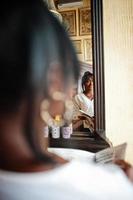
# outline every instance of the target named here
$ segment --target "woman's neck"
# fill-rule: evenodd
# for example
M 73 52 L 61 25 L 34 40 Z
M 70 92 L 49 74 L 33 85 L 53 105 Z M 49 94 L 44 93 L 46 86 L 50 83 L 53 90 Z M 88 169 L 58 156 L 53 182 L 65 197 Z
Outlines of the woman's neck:
M 91 101 L 93 98 L 93 93 L 90 89 L 89 91 L 84 91 L 85 96 L 89 98 Z
M 34 158 L 33 154 L 28 144 L 25 139 L 25 137 L 23 133 L 24 128 L 23 127 L 24 125 L 23 114 L 15 113 L 15 114 L 3 116 L 4 117 L 0 117 L 0 167 L 3 168 L 11 170 L 14 168 L 15 169 L 19 168 L 27 163 L 31 162 Z
M 8 120 L 8 119 L 5 120 L 0 118 L 0 168 L 4 170 L 10 171 L 25 172 L 45 171 L 55 168 L 54 167 L 56 166 L 52 163 L 49 163 L 38 161 L 34 155 L 34 154 L 30 148 L 29 145 L 26 141 L 26 140 L 22 131 L 23 130 L 21 120 L 19 117 L 13 117 Z M 45 152 L 48 156 L 52 158 L 58 164 L 63 164 L 67 162 L 63 159 L 54 155 Z

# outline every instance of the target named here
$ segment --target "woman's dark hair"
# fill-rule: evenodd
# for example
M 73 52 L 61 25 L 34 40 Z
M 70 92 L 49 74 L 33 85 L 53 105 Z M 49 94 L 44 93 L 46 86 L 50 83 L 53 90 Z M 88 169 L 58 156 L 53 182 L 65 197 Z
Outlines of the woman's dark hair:
M 85 83 L 89 80 L 92 80 L 93 78 L 93 74 L 91 72 L 87 71 L 86 71 L 82 77 L 82 82 L 81 80 L 82 88 L 83 92 L 84 91 L 84 87 Z
M 43 0 L 26 0 L 28 1 L 21 0 L 17 1 L 13 0 L 8 3 L 3 3 L 0 7 L 0 80 L 0 114 L 12 113 L 18 110 L 22 99 L 26 98 L 28 102 L 28 112 L 25 127 L 25 131 L 27 139 L 33 151 L 38 159 L 48 161 L 48 158 L 42 154 L 39 146 L 36 142 L 36 135 L 33 122 L 34 118 L 35 108 L 34 104 L 38 94 L 43 93 L 46 97 L 48 94 L 48 90 L 47 75 L 51 66 L 54 66 L 54 62 L 59 63 L 60 69 L 63 75 L 64 82 L 66 85 L 70 78 L 77 81 L 79 74 L 79 64 L 74 50 L 67 34 L 57 19 L 53 16 L 44 3 Z

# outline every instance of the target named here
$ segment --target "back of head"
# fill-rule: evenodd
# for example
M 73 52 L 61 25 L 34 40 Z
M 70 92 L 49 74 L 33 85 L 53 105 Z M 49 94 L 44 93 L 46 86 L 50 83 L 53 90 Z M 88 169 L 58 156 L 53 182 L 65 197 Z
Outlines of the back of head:
M 0 14 L 0 116 L 5 115 L 8 113 L 15 113 L 19 108 L 20 104 L 23 99 L 26 99 L 28 103 L 27 121 L 25 127 L 26 136 L 32 148 L 37 152 L 35 149 L 34 128 L 33 117 L 34 119 L 34 103 L 38 95 L 42 95 L 44 97 L 49 97 L 49 78 L 51 73 L 57 73 L 57 68 L 61 72 L 64 88 L 64 90 L 70 80 L 77 80 L 79 73 L 79 68 L 77 58 L 67 34 L 58 21 L 48 10 L 47 7 L 42 0 L 15 1 L 4 2 L 1 6 L 0 9 L 1 16 Z

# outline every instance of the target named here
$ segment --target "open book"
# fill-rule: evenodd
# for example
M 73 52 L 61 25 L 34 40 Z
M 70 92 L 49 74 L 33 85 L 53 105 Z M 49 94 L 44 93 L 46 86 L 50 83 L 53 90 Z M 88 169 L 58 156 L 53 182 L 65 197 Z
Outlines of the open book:
M 84 112 L 83 110 L 79 109 L 79 111 L 83 117 L 84 116 L 86 118 L 84 127 L 87 128 L 89 128 L 90 132 L 92 132 L 93 134 L 94 130 L 94 117 L 89 116 L 88 113 Z
M 100 163 L 109 163 L 115 160 L 119 160 L 117 159 L 123 160 L 125 159 L 125 155 L 126 151 L 127 143 L 123 143 L 114 147 L 110 147 L 106 149 L 100 151 L 96 153 L 94 158 L 95 162 Z
M 79 111 L 82 115 L 83 116 L 87 118 L 92 119 L 94 117 L 89 116 L 88 113 L 84 112 L 83 110 L 79 109 Z
M 127 144 L 125 143 L 124 143 L 117 146 L 108 148 L 100 151 L 96 153 L 89 152 L 84 150 L 67 148 L 53 148 L 49 147 L 48 150 L 49 152 L 54 153 L 64 158 L 65 159 L 70 160 L 74 159 L 82 161 L 94 162 L 103 164 L 104 163 L 110 163 L 115 160 L 120 159 L 124 160 L 125 156 L 126 148 Z

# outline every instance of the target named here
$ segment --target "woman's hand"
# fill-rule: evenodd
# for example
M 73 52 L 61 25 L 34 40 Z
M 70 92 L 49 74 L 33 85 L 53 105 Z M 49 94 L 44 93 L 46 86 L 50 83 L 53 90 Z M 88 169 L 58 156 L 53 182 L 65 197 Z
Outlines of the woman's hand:
M 114 163 L 115 164 L 119 166 L 125 173 L 130 180 L 131 181 L 133 182 L 133 166 L 127 162 L 123 160 L 115 160 Z

